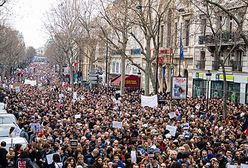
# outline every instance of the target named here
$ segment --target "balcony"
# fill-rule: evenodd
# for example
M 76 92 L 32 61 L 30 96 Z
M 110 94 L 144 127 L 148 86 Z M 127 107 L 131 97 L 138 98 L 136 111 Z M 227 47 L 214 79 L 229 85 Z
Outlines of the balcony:
M 196 67 L 197 69 L 204 70 L 205 68 L 205 60 L 200 60 L 196 62 Z
M 214 44 L 218 43 L 217 44 L 221 42 L 224 44 L 237 42 L 241 40 L 241 39 L 240 35 L 236 32 L 223 32 L 221 33 L 215 35 L 217 36 L 211 35 L 205 35 L 199 36 L 198 44 L 207 44 L 209 45 Z
M 242 62 L 240 61 L 232 61 L 232 71 L 242 72 Z

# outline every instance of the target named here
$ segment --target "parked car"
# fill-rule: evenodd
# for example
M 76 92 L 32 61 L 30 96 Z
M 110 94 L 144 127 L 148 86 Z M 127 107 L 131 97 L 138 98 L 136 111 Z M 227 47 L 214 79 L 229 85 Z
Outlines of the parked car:
M 17 119 L 16 118 L 13 114 L 5 113 L 1 113 L 0 116 L 0 124 L 10 124 L 17 123 Z
M 9 134 L 11 127 L 15 128 L 20 131 L 20 129 L 18 125 L 14 124 L 0 124 L 0 140 L 4 138 L 5 138 L 9 137 Z M 18 134 L 17 136 L 19 136 Z
M 2 103 L 0 103 L 0 110 L 4 110 L 6 106 L 6 104 Z
M 3 140 L 4 141 L 6 142 L 6 146 L 5 149 L 8 150 L 9 150 L 10 147 L 15 147 L 16 144 L 21 144 L 23 149 L 26 148 L 26 147 L 28 143 L 26 139 L 21 137 L 7 137 L 9 138 L 4 138 L 0 140 L 0 144 Z
M 4 110 L 0 110 L 0 114 L 6 114 L 7 112 L 7 111 L 3 109 Z

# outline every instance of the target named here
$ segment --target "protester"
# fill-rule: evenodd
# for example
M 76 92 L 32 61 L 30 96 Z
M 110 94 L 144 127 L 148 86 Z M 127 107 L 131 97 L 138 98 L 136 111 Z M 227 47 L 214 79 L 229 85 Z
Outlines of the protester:
M 4 141 L 1 142 L 0 151 L 0 168 L 6 168 L 7 166 L 8 161 L 7 163 L 7 157 L 6 157 L 8 153 L 9 152 L 5 149 L 6 145 L 6 142 Z

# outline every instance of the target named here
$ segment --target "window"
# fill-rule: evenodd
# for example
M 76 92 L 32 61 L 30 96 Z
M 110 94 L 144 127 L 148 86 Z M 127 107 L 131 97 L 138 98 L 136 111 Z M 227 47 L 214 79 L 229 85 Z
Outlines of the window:
M 168 14 L 168 18 L 167 29 L 167 46 L 166 44 L 167 48 L 171 47 L 172 41 L 172 37 L 171 39 L 172 35 L 172 27 L 171 29 L 172 25 L 171 22 L 172 24 L 172 11 L 170 10 Z
M 112 73 L 115 73 L 116 63 L 114 62 L 112 62 Z
M 190 28 L 190 21 L 189 20 L 185 20 L 185 46 L 189 46 L 189 42 Z
M 201 19 L 201 34 L 204 35 L 206 34 L 206 19 Z
M 141 53 L 141 49 L 139 48 L 134 48 L 136 49 L 131 49 L 131 55 L 140 55 Z
M 116 69 L 115 73 L 119 73 L 120 66 L 119 62 L 116 62 Z

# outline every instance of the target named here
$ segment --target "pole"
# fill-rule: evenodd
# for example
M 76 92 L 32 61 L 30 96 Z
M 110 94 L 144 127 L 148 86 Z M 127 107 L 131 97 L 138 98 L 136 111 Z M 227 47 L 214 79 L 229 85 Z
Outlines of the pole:
M 179 77 L 181 77 L 181 58 L 179 54 Z M 181 28 L 180 32 L 181 30 L 180 35 L 180 39 L 181 41 L 182 35 L 182 27 L 183 23 L 181 23 L 181 27 L 180 30 Z M 180 43 L 182 41 L 178 42 Z
M 106 45 L 106 52 L 105 65 L 105 83 L 107 87 L 108 90 L 108 42 Z
M 206 109 L 208 114 L 208 104 L 209 90 L 209 80 L 207 80 L 207 95 L 206 93 L 207 99 L 207 104 L 206 102 L 207 108 Z
M 155 94 L 158 94 L 158 62 L 159 52 L 160 38 L 159 40 L 160 36 L 160 26 L 161 18 L 157 13 L 158 17 L 158 29 L 157 40 L 157 44 L 156 53 L 157 51 L 156 55 L 157 53 L 156 58 L 156 75 L 155 90 Z

